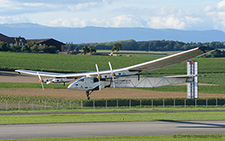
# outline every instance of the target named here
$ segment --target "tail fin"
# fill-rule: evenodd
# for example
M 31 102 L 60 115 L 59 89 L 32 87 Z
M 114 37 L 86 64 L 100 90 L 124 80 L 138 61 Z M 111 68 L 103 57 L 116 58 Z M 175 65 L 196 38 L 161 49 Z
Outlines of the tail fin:
M 190 61 L 188 61 L 187 64 L 187 75 L 194 75 L 192 81 L 187 84 L 187 98 L 190 99 L 197 99 L 198 97 L 198 75 L 197 77 L 198 73 L 198 62 Z

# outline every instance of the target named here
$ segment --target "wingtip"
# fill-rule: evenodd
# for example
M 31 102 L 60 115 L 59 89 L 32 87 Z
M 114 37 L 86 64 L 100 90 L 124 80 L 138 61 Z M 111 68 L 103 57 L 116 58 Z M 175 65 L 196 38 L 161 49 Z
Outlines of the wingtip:
M 215 50 L 217 48 L 207 47 L 197 47 L 205 53 Z

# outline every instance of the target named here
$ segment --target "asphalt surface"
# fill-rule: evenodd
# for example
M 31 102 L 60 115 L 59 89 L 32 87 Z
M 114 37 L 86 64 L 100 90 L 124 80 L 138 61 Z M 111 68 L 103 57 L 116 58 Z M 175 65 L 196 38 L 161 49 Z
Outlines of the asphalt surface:
M 13 125 L 0 125 L 0 139 L 15 139 L 36 138 L 46 138 L 69 137 L 74 137 L 97 136 L 127 136 L 158 135 L 167 135 L 190 134 L 225 134 L 225 121 L 154 121 L 152 122 L 118 122 L 96 123 L 71 123 L 49 124 L 35 124 Z

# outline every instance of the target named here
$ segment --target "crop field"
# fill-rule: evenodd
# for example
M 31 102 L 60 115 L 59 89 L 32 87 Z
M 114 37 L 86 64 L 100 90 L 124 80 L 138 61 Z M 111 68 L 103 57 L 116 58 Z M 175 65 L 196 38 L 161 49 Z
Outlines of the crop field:
M 95 64 L 97 63 L 99 67 L 100 70 L 109 70 L 108 61 L 110 61 L 114 69 L 115 68 L 119 68 L 139 63 L 154 59 L 155 58 L 137 57 L 139 58 L 133 57 L 127 57 L 105 56 L 83 55 L 71 55 L 49 54 L 43 54 L 21 53 L 16 53 L 0 52 L 0 69 L 3 70 L 28 69 L 35 70 L 58 71 L 61 72 L 83 72 L 96 71 L 95 68 Z
M 141 52 L 120 52 L 122 53 L 145 54 L 144 56 L 140 57 L 136 56 L 130 57 L 118 56 L 76 55 L 43 54 L 21 53 L 0 52 L 0 70 L 28 69 L 33 70 L 55 71 L 60 72 L 84 72 L 95 71 L 95 64 L 97 63 L 101 71 L 102 70 L 109 70 L 108 61 L 112 63 L 114 69 L 120 68 L 155 59 L 162 55 L 169 54 L 168 52 L 164 54 L 160 52 L 158 57 L 152 57 L 153 52 L 149 53 Z M 45 85 L 45 89 L 50 89 L 43 92 L 36 92 L 41 94 L 42 93 L 46 96 L 50 96 L 52 100 L 47 100 L 47 104 L 43 99 L 47 99 L 33 93 L 37 90 L 31 88 L 40 88 L 40 84 L 36 83 L 18 83 L 0 82 L 1 95 L 3 96 L 1 101 L 5 103 L 7 99 L 10 104 L 9 98 L 5 97 L 6 95 L 17 96 L 17 99 L 21 99 L 23 101 L 27 98 L 35 102 L 31 104 L 31 101 L 25 104 L 43 105 L 41 107 L 44 105 L 48 108 L 53 106 L 56 107 L 57 99 L 73 95 L 76 93 L 72 99 L 86 99 L 86 98 L 84 93 L 75 91 L 71 92 L 68 90 L 63 90 L 69 85 L 63 86 L 59 84 L 49 85 Z M 225 94 L 225 80 L 224 82 L 225 74 L 225 59 L 211 58 L 198 58 L 194 60 L 199 62 L 199 74 L 205 75 L 203 77 L 199 77 L 199 91 L 201 97 L 224 97 L 223 94 Z M 162 97 L 166 98 L 173 97 L 186 98 L 186 85 L 176 85 L 174 86 L 168 86 L 156 88 L 132 89 L 112 89 L 101 92 L 94 92 L 92 97 L 95 99 L 107 98 L 112 99 L 117 97 L 120 98 L 130 99 L 143 98 L 158 98 Z M 142 76 L 160 76 L 175 75 L 186 74 L 186 62 L 181 64 L 159 70 L 144 74 Z M 15 101 L 18 107 L 18 101 L 11 97 L 10 98 Z M 54 101 L 54 104 L 50 102 L 48 101 Z M 79 104 L 75 106 L 80 106 L 80 102 L 78 102 Z M 138 95 L 132 93 L 140 93 Z M 60 95 L 62 96 L 58 97 L 55 95 Z M 67 103 L 67 107 L 69 107 L 68 102 Z M 36 101 L 42 101 L 39 103 Z M 101 94 L 106 93 L 108 94 Z
M 10 70 L 21 69 L 40 70 L 45 71 L 68 72 L 84 72 L 95 71 L 95 64 L 98 64 L 100 70 L 109 70 L 108 61 L 110 61 L 114 69 L 119 68 L 125 67 L 136 64 L 155 59 L 158 57 L 151 57 L 151 55 L 148 57 L 122 57 L 112 56 L 76 55 L 69 55 L 47 54 L 40 54 L 24 53 L 20 53 L 0 52 L 0 70 Z M 225 58 L 217 59 L 219 58 L 198 58 L 193 60 L 199 62 L 199 74 L 206 75 L 203 77 L 199 77 L 199 83 L 216 84 L 225 86 L 225 81 L 223 81 L 225 77 Z M 181 64 L 177 65 L 155 71 L 149 73 L 143 74 L 146 76 L 158 76 L 175 75 L 186 74 L 186 62 Z
M 207 109 L 224 109 L 225 102 L 225 58 L 198 58 L 193 60 L 199 62 L 199 73 L 205 76 L 199 78 L 199 94 L 201 98 L 197 101 L 193 100 L 186 100 L 186 85 L 178 85 L 147 89 L 131 89 L 115 88 L 105 89 L 101 91 L 94 92 L 91 96 L 91 100 L 87 100 L 84 92 L 68 90 L 63 86 L 59 84 L 49 85 L 45 85 L 45 91 L 42 90 L 40 84 L 29 82 L 24 83 L 0 81 L 0 108 L 1 112 L 27 112 L 35 110 L 48 111 L 64 111 L 68 110 L 72 111 L 99 110 L 138 110 L 155 110 L 194 109 L 198 110 Z M 152 60 L 175 52 L 120 52 L 120 54 L 131 54 L 132 57 L 119 56 L 75 55 L 41 54 L 21 53 L 0 52 L 0 70 L 8 70 L 13 71 L 16 69 L 24 69 L 61 72 L 84 72 L 95 71 L 95 64 L 98 64 L 100 70 L 109 70 L 108 61 L 110 61 L 114 69 L 128 66 Z M 163 119 L 168 120 L 224 120 L 224 112 L 206 112 L 202 113 L 198 112 L 190 113 L 182 112 L 184 113 L 175 113 L 167 114 L 163 113 L 139 114 L 102 114 L 90 115 L 86 114 L 74 115 L 47 115 L 7 116 L 1 116 L 0 124 L 44 123 L 79 122 L 86 122 L 119 121 L 124 122 L 120 119 L 125 119 L 125 121 L 154 121 Z M 160 136 L 116 137 L 104 137 L 72 138 L 61 138 L 57 140 L 102 140 L 108 139 L 113 140 L 121 139 L 128 140 L 132 139 L 149 140 L 202 140 L 202 138 L 209 140 L 223 139 L 225 135 L 188 135 L 187 139 L 185 135 L 183 136 Z M 186 74 L 186 63 L 181 64 L 144 74 L 142 76 L 161 76 Z M 12 80 L 17 78 L 13 75 Z

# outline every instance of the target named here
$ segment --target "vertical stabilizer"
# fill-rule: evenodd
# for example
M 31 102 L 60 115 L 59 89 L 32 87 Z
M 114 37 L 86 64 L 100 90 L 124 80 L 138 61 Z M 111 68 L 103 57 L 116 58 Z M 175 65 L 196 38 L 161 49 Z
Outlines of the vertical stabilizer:
M 194 75 L 191 82 L 188 82 L 187 87 L 187 98 L 190 99 L 197 99 L 198 97 L 198 76 L 197 78 L 198 72 L 198 63 L 193 61 L 188 61 L 187 64 L 187 75 Z

